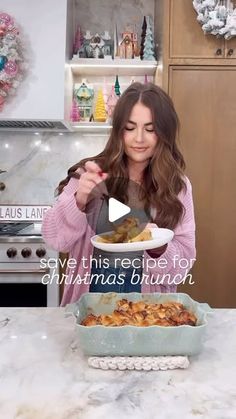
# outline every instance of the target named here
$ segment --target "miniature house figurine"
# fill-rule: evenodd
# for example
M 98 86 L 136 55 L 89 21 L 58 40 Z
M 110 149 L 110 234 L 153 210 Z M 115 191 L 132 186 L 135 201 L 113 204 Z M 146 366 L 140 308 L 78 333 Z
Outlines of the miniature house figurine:
M 98 35 L 100 34 L 96 34 L 96 35 L 92 37 L 89 44 L 87 48 L 89 58 L 104 58 L 104 47 L 105 43 L 103 39 Z
M 138 40 L 137 33 L 129 31 L 125 31 L 127 32 L 122 33 L 122 38 L 119 44 L 119 57 L 125 59 L 131 59 L 138 55 Z
M 104 35 L 103 33 L 102 38 L 104 42 L 103 53 L 104 51 L 104 57 L 108 56 L 112 57 L 113 51 L 113 42 L 110 35 L 108 31 L 104 31 Z
M 113 43 L 110 36 L 108 31 L 103 31 L 105 32 L 101 35 L 100 36 L 97 32 L 94 36 L 87 30 L 83 40 L 83 44 L 81 48 L 79 50 L 77 54 L 81 58 L 112 58 L 113 50 Z
M 76 98 L 78 105 L 80 116 L 80 120 L 83 121 L 89 121 L 91 117 L 92 113 L 93 100 L 94 94 L 94 90 L 92 86 L 87 83 L 85 79 L 83 79 L 81 84 L 75 84 L 74 87 L 74 97 Z

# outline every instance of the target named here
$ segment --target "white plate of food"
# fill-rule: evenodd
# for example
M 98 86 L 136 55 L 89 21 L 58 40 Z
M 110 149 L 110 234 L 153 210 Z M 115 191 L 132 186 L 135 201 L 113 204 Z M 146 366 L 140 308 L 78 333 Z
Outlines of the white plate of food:
M 132 217 L 130 217 L 125 219 L 122 223 L 115 227 L 115 230 L 93 236 L 91 239 L 93 246 L 101 250 L 109 252 L 121 252 L 136 251 L 152 249 L 160 247 L 166 244 L 172 240 L 174 236 L 174 232 L 170 229 L 154 227 L 149 227 L 143 228 L 138 225 L 138 220 Z

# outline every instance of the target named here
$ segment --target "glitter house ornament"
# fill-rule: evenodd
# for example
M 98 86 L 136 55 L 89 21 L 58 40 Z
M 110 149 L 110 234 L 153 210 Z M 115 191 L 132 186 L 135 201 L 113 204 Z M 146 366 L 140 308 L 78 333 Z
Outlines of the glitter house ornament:
M 22 50 L 19 30 L 16 25 L 13 17 L 6 13 L 0 11 L 0 112 L 2 111 L 9 96 L 13 96 L 16 92 L 16 90 L 23 78 L 25 66 Z
M 83 43 L 80 47 L 77 52 L 77 57 L 82 58 L 98 58 L 111 60 L 112 59 L 113 51 L 113 41 L 112 41 L 108 31 L 104 31 L 102 35 L 97 33 L 93 36 L 88 29 L 85 34 L 83 39 Z
M 74 87 L 74 98 L 77 100 L 79 113 L 80 115 L 80 120 L 83 121 L 89 121 L 92 115 L 92 110 L 94 94 L 94 90 L 92 86 L 87 83 L 86 79 L 83 79 L 81 84 L 76 83 Z
M 138 37 L 136 32 L 131 31 L 127 31 L 122 33 L 122 38 L 119 44 L 119 49 L 118 47 L 119 53 L 119 57 L 122 59 L 131 59 L 135 58 L 138 54 Z
M 197 20 L 202 26 L 202 28 L 205 34 L 210 34 L 218 36 L 216 37 L 222 36 L 226 39 L 229 39 L 236 35 L 236 9 L 232 0 L 193 0 L 193 6 L 197 13 Z

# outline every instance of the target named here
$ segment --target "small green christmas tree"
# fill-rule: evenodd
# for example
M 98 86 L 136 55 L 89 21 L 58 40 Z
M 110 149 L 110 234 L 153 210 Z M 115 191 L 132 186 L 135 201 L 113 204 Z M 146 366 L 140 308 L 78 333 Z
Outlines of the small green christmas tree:
M 101 88 L 98 92 L 97 100 L 96 102 L 94 114 L 94 120 L 98 122 L 106 122 L 107 117 L 105 107 L 104 97 L 103 96 L 102 90 Z
M 140 51 L 140 57 L 142 61 L 143 59 L 143 57 L 144 43 L 146 35 L 146 30 L 147 26 L 146 17 L 144 16 L 142 28 L 141 38 Z
M 115 89 L 115 92 L 117 96 L 120 96 L 121 94 L 120 90 L 120 86 L 118 78 L 118 74 L 116 77 L 115 86 L 114 85 Z
M 143 60 L 155 60 L 154 47 L 153 37 L 153 33 L 150 20 L 150 17 L 147 16 L 146 21 L 147 22 L 146 35 L 144 43 L 143 56 Z

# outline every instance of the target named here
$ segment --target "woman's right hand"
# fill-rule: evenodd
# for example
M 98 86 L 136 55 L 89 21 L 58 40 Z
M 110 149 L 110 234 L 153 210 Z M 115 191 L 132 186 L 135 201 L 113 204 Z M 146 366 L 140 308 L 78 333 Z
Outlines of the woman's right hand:
M 103 181 L 105 181 L 108 175 L 107 173 L 103 173 L 100 167 L 93 161 L 89 161 L 85 163 L 85 172 L 81 174 L 78 184 L 78 189 L 75 195 L 77 203 L 77 205 L 80 210 L 84 210 L 88 202 L 95 196 L 97 196 L 99 189 L 99 187 Z M 101 188 L 100 193 L 101 195 L 104 188 Z M 92 192 L 94 188 L 94 193 Z

